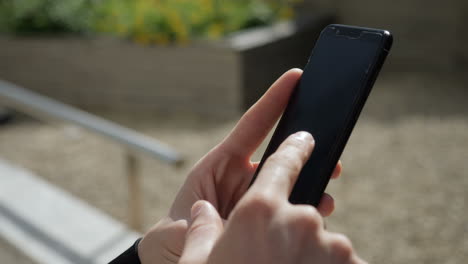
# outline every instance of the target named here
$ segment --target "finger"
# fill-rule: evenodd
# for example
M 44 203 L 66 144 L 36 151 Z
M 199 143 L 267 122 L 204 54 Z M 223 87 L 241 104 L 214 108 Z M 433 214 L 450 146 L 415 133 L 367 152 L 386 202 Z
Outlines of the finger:
M 331 259 L 335 262 L 332 263 L 354 263 L 352 264 L 364 263 L 356 254 L 351 242 L 345 235 L 337 233 L 325 232 L 325 239 L 328 243 L 329 251 L 331 255 Z
M 155 252 L 154 248 L 170 248 L 172 253 L 170 257 L 179 257 L 183 251 L 186 234 L 188 227 L 187 220 L 179 220 L 175 221 L 167 216 L 159 222 L 146 233 L 142 240 L 138 244 L 138 253 L 141 263 L 153 263 L 160 258 L 159 252 Z
M 267 159 L 248 193 L 262 193 L 272 195 L 276 197 L 285 198 L 287 199 L 295 183 L 299 173 L 305 163 L 308 159 L 314 146 L 314 139 L 309 133 L 301 131 L 289 136 L 279 147 L 275 153 L 274 153 Z
M 198 201 L 192 206 L 191 215 L 192 221 L 187 233 L 185 243 L 184 250 L 179 263 L 184 264 L 197 264 L 206 263 L 210 253 L 216 241 L 221 234 L 223 229 L 223 223 L 221 218 L 215 208 L 207 201 Z
M 334 169 L 334 170 L 331 177 L 332 179 L 336 179 L 339 178 L 342 172 L 342 164 L 341 160 L 339 160 L 335 168 Z
M 323 217 L 327 217 L 331 215 L 333 212 L 335 208 L 335 205 L 333 197 L 326 193 L 324 193 L 317 208 L 317 209 Z
M 231 153 L 235 153 L 236 155 L 249 157 L 254 152 L 264 139 L 280 117 L 286 106 L 290 96 L 302 74 L 302 70 L 298 69 L 291 69 L 282 75 L 268 90 L 243 116 L 228 136 L 224 141 L 223 146 Z

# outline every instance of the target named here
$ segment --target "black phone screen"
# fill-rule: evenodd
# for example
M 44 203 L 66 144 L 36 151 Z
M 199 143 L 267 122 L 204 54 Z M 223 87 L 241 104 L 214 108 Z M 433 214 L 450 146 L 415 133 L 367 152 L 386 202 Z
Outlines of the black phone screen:
M 382 52 L 386 52 L 383 46 L 384 31 L 363 30 L 359 28 L 343 28 L 338 25 L 331 25 L 323 30 L 313 50 L 300 81 L 295 89 L 261 162 L 258 172 L 266 158 L 271 155 L 288 136 L 299 131 L 308 131 L 314 136 L 315 142 L 314 150 L 301 172 L 290 197 L 291 203 L 305 203 L 317 206 L 352 129 L 373 84 L 373 78 L 377 73 L 380 67 L 379 62 Z

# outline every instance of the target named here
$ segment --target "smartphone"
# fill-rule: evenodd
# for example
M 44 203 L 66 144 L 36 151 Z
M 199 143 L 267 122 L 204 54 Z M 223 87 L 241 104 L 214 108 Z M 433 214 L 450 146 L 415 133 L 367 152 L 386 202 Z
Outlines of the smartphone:
M 302 76 L 291 97 L 253 178 L 252 184 L 266 160 L 290 134 L 300 131 L 309 131 L 315 139 L 315 147 L 309 159 L 302 169 L 289 198 L 290 202 L 296 204 L 309 204 L 314 206 L 318 205 L 332 173 L 341 155 L 350 135 L 388 53 L 391 47 L 393 39 L 389 31 L 384 30 L 343 25 L 333 24 L 324 28 L 317 41 L 303 72 Z

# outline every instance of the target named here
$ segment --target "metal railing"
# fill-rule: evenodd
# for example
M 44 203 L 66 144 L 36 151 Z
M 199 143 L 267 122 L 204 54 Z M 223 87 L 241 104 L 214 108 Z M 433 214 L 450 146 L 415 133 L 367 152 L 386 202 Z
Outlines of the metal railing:
M 49 98 L 30 91 L 8 82 L 0 80 L 0 105 L 5 106 L 32 116 L 36 118 L 47 120 L 55 120 L 70 123 L 96 133 L 121 145 L 126 149 L 125 153 L 126 173 L 128 182 L 129 202 L 128 206 L 129 220 L 129 226 L 135 230 L 142 231 L 143 218 L 142 201 L 143 203 L 139 172 L 139 161 L 136 153 L 142 153 L 175 166 L 179 166 L 183 163 L 183 159 L 180 154 L 165 144 L 135 131 L 94 115 Z

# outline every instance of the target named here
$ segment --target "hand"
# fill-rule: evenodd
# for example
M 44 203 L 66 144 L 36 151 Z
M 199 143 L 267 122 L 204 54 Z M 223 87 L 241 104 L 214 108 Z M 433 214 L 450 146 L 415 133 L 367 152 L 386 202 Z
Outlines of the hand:
M 302 73 L 300 69 L 293 69 L 282 75 L 270 88 L 259 101 L 246 112 L 232 131 L 220 144 L 215 147 L 196 164 L 188 176 L 171 207 L 168 217 L 160 221 L 148 232 L 140 243 L 139 252 L 143 264 L 156 263 L 176 263 L 183 250 L 187 228 L 187 223 L 190 219 L 190 209 L 197 200 L 206 200 L 214 206 L 223 219 L 227 219 L 234 207 L 247 190 L 248 186 L 257 167 L 259 162 L 251 162 L 251 156 L 267 135 L 281 115 L 285 108 L 290 96 Z M 333 198 L 325 193 L 318 207 L 318 211 L 324 216 L 330 215 L 334 208 Z M 341 164 L 338 163 L 331 178 L 337 178 L 341 172 Z
M 209 202 L 199 201 L 192 207 L 192 222 L 188 231 L 184 251 L 179 263 L 184 264 L 247 264 L 251 263 L 260 264 L 306 263 L 337 264 L 358 264 L 366 263 L 357 257 L 348 239 L 342 235 L 329 232 L 324 229 L 322 218 L 314 207 L 307 205 L 293 205 L 289 203 L 288 198 L 300 171 L 310 155 L 314 145 L 313 137 L 305 132 L 298 132 L 285 140 L 274 154 L 269 157 L 253 185 L 240 200 L 223 228 L 223 222 L 216 209 Z

